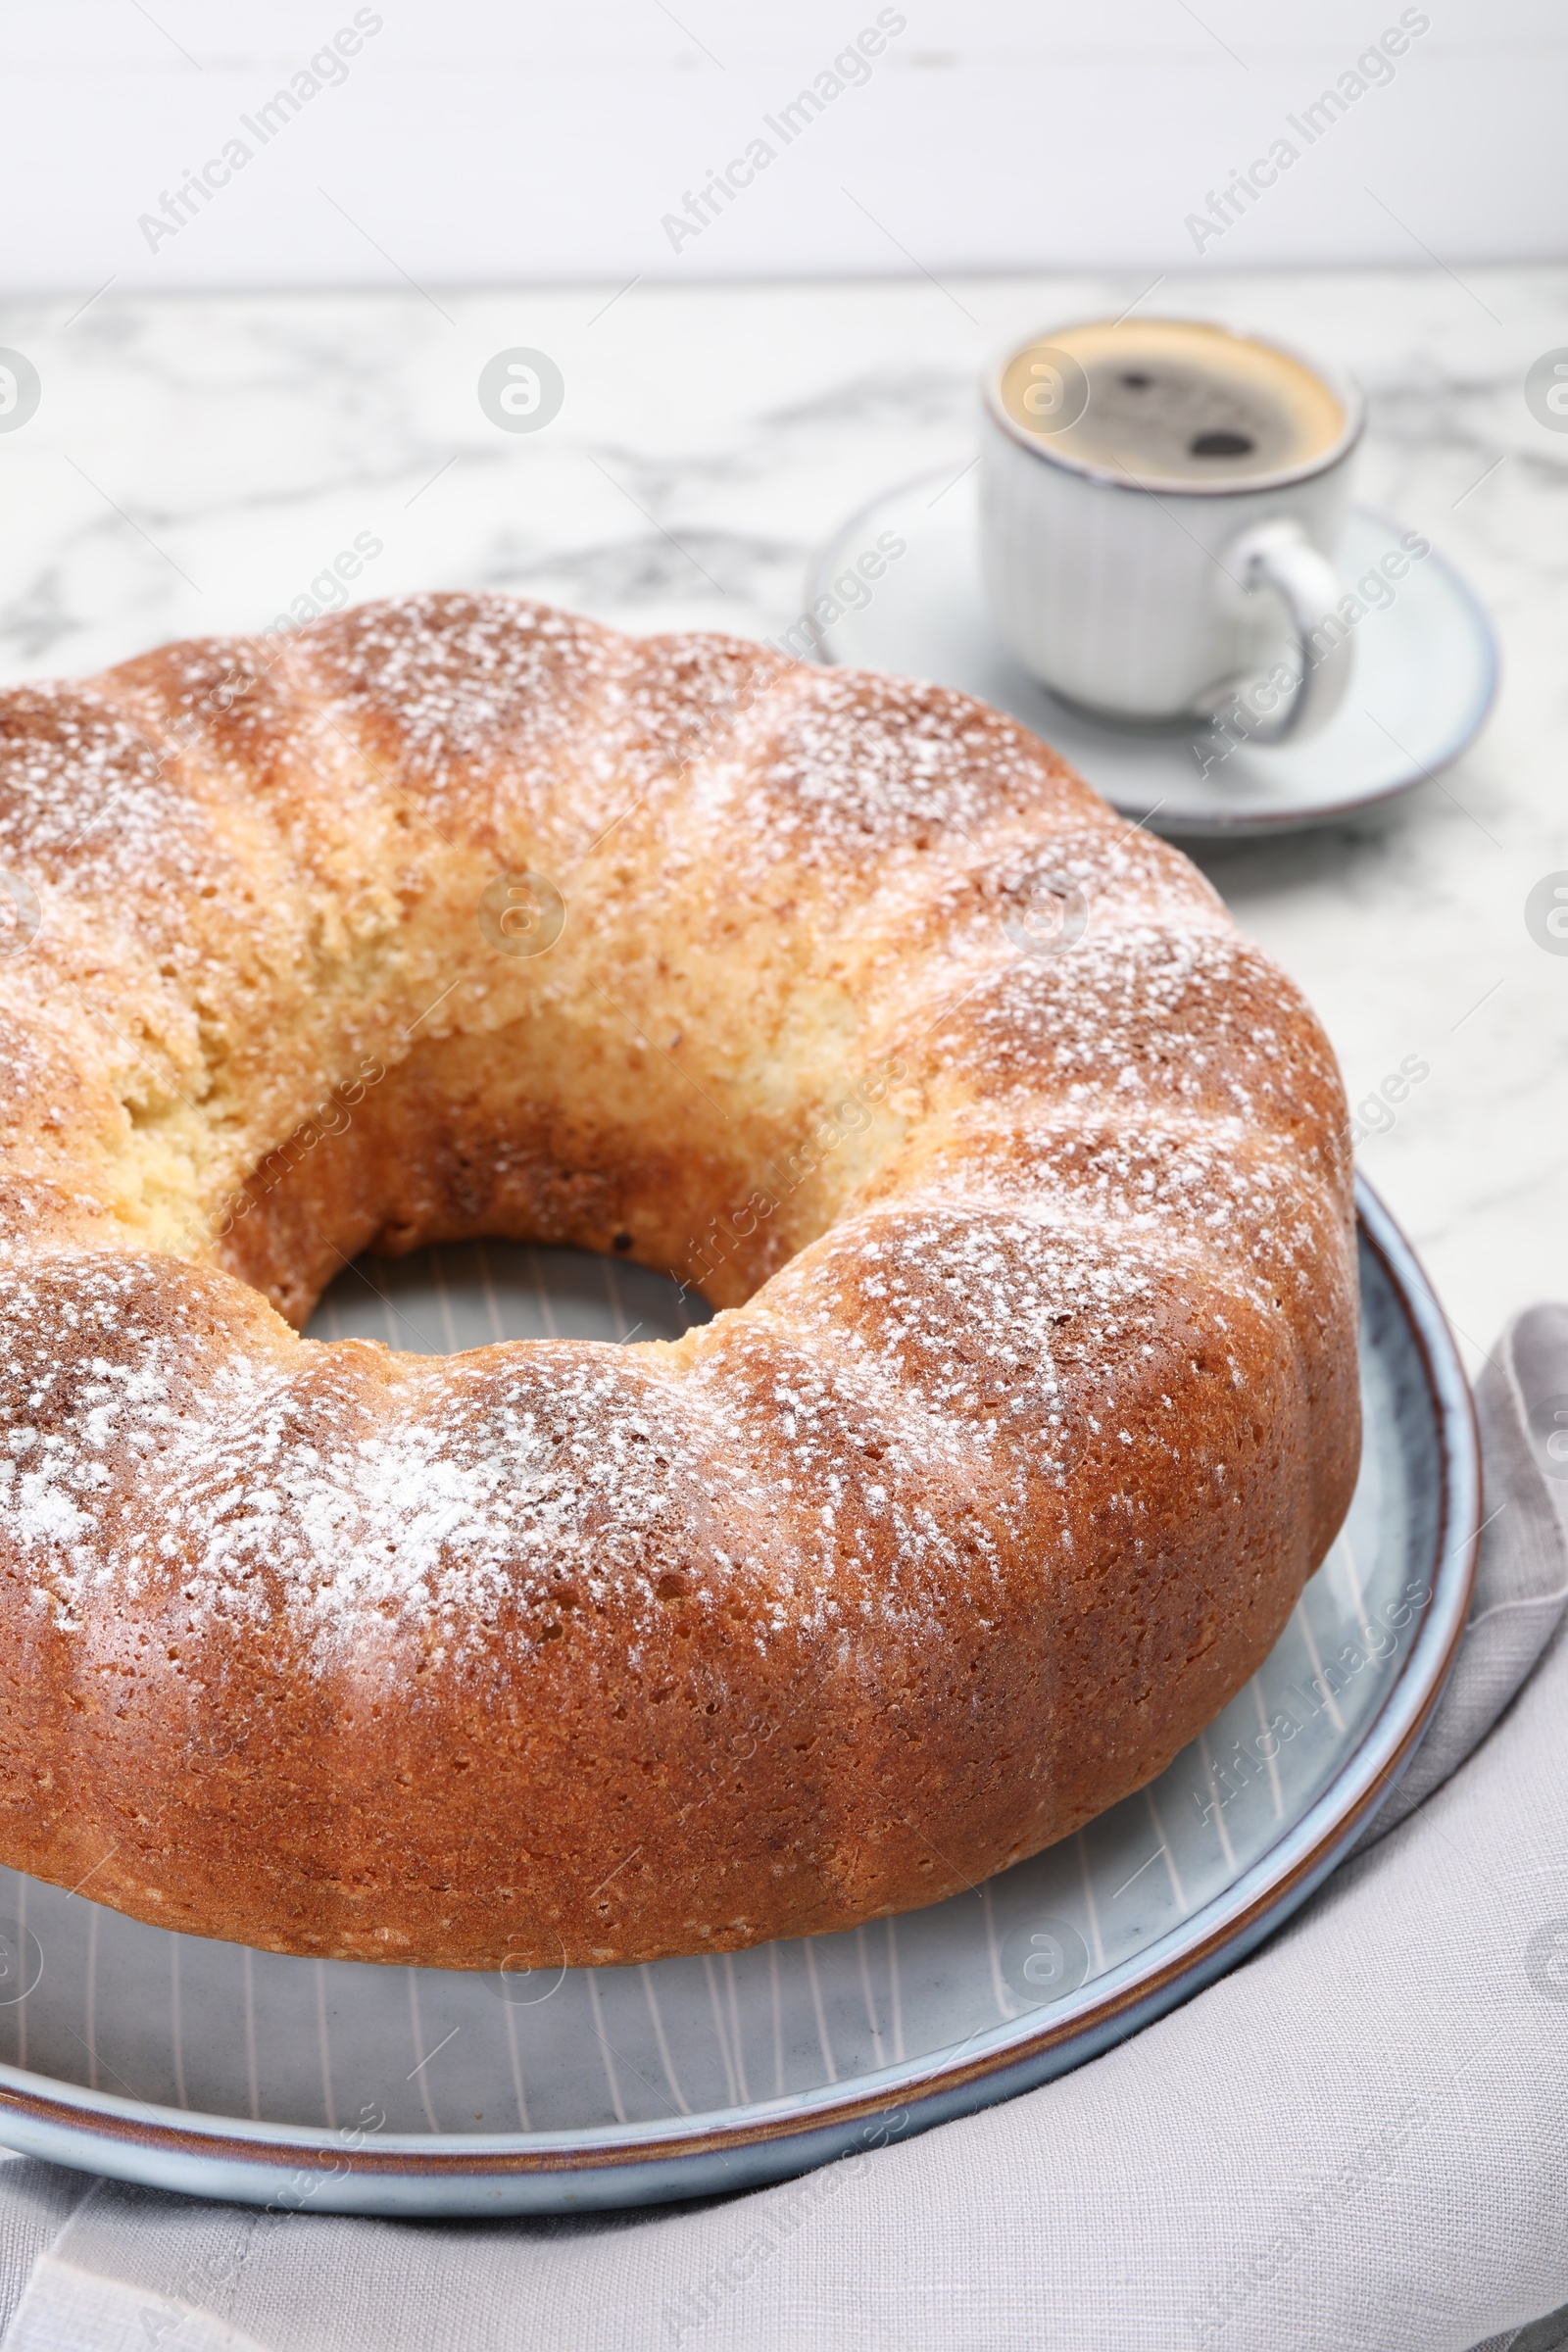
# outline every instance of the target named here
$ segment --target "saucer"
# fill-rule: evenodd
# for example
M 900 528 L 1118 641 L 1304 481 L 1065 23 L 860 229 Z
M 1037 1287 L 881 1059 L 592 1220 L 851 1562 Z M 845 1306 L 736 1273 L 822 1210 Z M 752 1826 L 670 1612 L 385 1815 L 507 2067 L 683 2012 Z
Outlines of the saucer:
M 1135 728 L 1099 722 L 1029 679 L 997 636 L 986 610 L 978 566 L 978 470 L 957 477 L 944 470 L 887 490 L 848 521 L 813 568 L 808 604 L 835 597 L 831 585 L 888 531 L 906 542 L 906 552 L 866 587 L 869 602 L 830 621 L 818 653 L 824 662 L 869 667 L 949 685 L 1014 716 L 1051 744 L 1118 810 L 1166 836 L 1240 837 L 1321 825 L 1388 801 L 1456 760 L 1480 731 L 1494 696 L 1499 659 L 1490 619 L 1462 577 L 1435 551 L 1411 564 L 1384 609 L 1370 608 L 1354 627 L 1354 669 L 1346 701 L 1324 729 L 1304 743 L 1268 748 L 1235 744 L 1209 727 Z M 1337 566 L 1348 591 L 1400 542 L 1403 524 L 1360 507 L 1351 512 Z

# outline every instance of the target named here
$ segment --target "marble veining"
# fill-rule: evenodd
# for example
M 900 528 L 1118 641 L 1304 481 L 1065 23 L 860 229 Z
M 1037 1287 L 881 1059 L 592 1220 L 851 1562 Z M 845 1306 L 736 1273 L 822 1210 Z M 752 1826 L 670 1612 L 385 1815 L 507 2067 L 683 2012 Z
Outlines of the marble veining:
M 706 626 L 774 636 L 798 615 L 812 552 L 879 486 L 973 457 L 975 372 L 990 351 L 1055 318 L 1123 310 L 1145 291 L 1139 277 L 455 292 L 31 298 L 0 310 L 0 342 L 26 354 L 43 378 L 38 415 L 0 441 L 0 674 L 7 680 L 94 668 L 172 636 L 261 627 L 301 600 L 327 601 L 331 559 L 363 532 L 379 544 L 352 593 L 371 597 L 435 586 L 500 587 L 558 601 L 634 630 Z M 1430 1078 L 1375 1114 L 1361 1161 L 1418 1244 L 1474 1366 L 1511 1310 L 1568 1288 L 1563 1194 L 1568 965 L 1527 933 L 1523 904 L 1540 877 L 1568 867 L 1568 723 L 1561 649 L 1568 620 L 1568 437 L 1539 425 L 1523 399 L 1523 373 L 1539 353 L 1568 344 L 1568 268 L 1465 269 L 1465 272 L 1379 270 L 1160 280 L 1153 302 L 1250 319 L 1350 367 L 1371 399 L 1357 495 L 1419 527 L 1465 571 L 1495 616 L 1504 649 L 1504 688 L 1489 730 L 1460 764 L 1384 812 L 1319 835 L 1205 852 L 1201 860 L 1243 923 L 1295 972 L 1327 1021 L 1357 1103 L 1412 1054 L 1430 1062 Z M 492 354 L 515 346 L 549 352 L 567 384 L 562 414 L 539 434 L 503 433 L 480 412 L 475 381 Z

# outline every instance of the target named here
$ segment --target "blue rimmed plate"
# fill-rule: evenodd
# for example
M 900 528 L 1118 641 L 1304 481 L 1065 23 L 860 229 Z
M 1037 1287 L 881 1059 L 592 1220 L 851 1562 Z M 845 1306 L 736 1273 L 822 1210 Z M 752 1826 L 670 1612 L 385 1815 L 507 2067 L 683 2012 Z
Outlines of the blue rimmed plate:
M 1468 1388 L 1446 1326 L 1410 1250 L 1369 1187 L 1359 1187 L 1364 1454 L 1348 1523 L 1259 1675 L 1156 1782 L 1061 1845 L 947 1903 L 843 1935 L 636 1968 L 491 1976 L 287 1958 L 146 1927 L 62 1889 L 0 1872 L 0 2134 L 13 2148 L 143 2183 L 252 2203 L 387 2215 L 469 2216 L 624 2205 L 750 2187 L 999 2100 L 1082 2062 L 1198 1990 L 1280 1925 L 1342 1856 L 1396 1781 L 1426 1727 L 1461 1634 L 1473 1576 L 1481 1472 Z M 318 1309 L 318 1337 L 357 1332 L 433 1350 L 546 1333 L 612 1340 L 674 1335 L 684 1320 L 671 1284 L 612 1262 L 490 1244 L 350 1272 Z

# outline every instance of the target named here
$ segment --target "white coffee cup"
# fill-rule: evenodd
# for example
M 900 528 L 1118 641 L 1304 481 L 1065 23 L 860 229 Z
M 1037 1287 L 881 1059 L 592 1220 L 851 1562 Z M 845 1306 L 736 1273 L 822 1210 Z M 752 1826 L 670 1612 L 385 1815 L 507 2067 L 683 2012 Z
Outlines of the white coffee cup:
M 1345 592 L 1332 564 L 1348 503 L 1351 464 L 1364 422 L 1364 404 L 1354 383 L 1273 339 L 1207 320 L 1085 321 L 1011 349 L 985 378 L 981 518 L 983 577 L 993 621 L 1010 650 L 1036 681 L 1096 716 L 1122 723 L 1198 725 L 1240 700 L 1252 741 L 1298 739 L 1321 727 L 1345 696 L 1354 655 L 1349 633 L 1322 626 Z M 1207 402 L 1237 429 L 1196 430 Z

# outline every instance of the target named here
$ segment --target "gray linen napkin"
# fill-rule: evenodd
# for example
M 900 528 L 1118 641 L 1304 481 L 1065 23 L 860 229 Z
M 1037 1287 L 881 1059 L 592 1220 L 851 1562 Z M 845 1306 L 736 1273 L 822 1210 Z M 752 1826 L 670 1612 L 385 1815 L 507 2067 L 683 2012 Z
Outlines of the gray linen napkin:
M 0 2168 L 0 2352 L 561 2352 L 687 2347 L 696 2352 L 812 2352 L 818 2346 L 1101 2352 L 1548 2352 L 1568 2336 L 1568 1642 L 1558 1638 L 1568 1587 L 1568 1307 L 1542 1306 L 1511 1326 L 1479 1382 L 1489 1513 L 1474 1609 L 1449 1688 L 1403 1788 L 1316 1899 L 1248 1963 L 1128 2043 L 1038 2091 L 906 2143 L 841 2160 L 797 2182 L 720 2202 L 571 2220 L 435 2226 L 244 2211 L 127 2188 L 22 2159 Z

